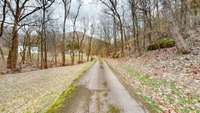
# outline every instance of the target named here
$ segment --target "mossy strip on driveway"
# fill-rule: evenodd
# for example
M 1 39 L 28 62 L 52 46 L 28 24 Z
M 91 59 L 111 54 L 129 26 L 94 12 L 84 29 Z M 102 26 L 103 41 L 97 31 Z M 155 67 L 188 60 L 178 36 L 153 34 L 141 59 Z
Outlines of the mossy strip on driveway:
M 82 69 L 78 75 L 76 79 L 74 79 L 74 80 L 68 88 L 60 95 L 58 99 L 56 99 L 56 101 L 50 106 L 46 112 L 47 113 L 56 113 L 58 112 L 61 107 L 62 109 L 63 103 L 64 105 L 66 101 L 69 101 L 77 89 L 77 86 L 75 82 L 79 80 L 87 71 L 88 70 L 91 68 L 96 61 L 94 61 L 92 62 Z

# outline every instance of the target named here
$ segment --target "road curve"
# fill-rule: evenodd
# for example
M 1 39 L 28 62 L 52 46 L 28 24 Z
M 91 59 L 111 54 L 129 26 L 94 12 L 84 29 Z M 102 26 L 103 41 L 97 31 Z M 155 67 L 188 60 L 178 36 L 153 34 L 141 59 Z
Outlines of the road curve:
M 89 70 L 79 82 L 78 85 L 78 89 L 73 98 L 71 101 L 66 103 L 62 108 L 59 113 L 109 113 L 113 110 L 121 113 L 147 113 L 147 112 L 142 106 L 142 105 L 137 102 L 128 92 L 123 85 L 122 85 L 114 74 L 108 66 L 107 64 L 97 61 L 95 65 Z

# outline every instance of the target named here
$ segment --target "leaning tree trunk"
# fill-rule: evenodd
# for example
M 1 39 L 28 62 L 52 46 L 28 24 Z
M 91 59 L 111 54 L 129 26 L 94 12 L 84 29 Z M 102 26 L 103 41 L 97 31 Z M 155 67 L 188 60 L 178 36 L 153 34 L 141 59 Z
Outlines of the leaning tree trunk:
M 170 24 L 169 28 L 173 38 L 174 38 L 176 42 L 176 46 L 179 53 L 185 54 L 190 53 L 190 50 L 185 42 L 185 39 L 184 41 L 183 37 L 180 32 L 180 28 L 179 28 L 177 23 L 174 17 L 174 15 L 173 11 L 171 7 L 170 1 L 168 0 L 164 0 L 163 5 L 164 6 L 163 9 L 163 15 L 169 19 Z
M 181 34 L 179 29 L 178 26 L 171 26 L 170 29 L 170 31 L 176 42 L 176 46 L 179 53 L 186 54 L 190 53 L 190 51 L 187 45 L 184 40 L 182 35 Z

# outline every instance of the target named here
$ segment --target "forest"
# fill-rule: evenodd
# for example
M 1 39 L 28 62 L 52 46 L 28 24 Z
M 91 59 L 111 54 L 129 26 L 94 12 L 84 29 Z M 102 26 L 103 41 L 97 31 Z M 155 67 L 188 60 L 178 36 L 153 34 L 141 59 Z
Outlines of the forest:
M 90 56 L 99 55 L 106 57 L 110 57 L 117 58 L 133 54 L 140 57 L 145 51 L 168 47 L 176 46 L 178 52 L 182 54 L 186 54 L 191 52 L 190 41 L 191 29 L 196 29 L 199 24 L 199 0 L 141 0 L 143 1 L 131 0 L 122 1 L 116 0 L 103 1 L 105 0 L 94 1 L 102 8 L 97 18 L 90 16 L 80 14 L 82 5 L 84 5 L 82 1 L 78 1 L 78 6 L 73 7 L 73 12 L 70 11 L 71 7 L 71 0 L 58 1 L 54 0 L 41 1 L 39 0 L 34 1 L 24 0 L 23 1 L 1 0 L 1 7 L 1 59 L 5 62 L 6 68 L 13 70 L 11 71 L 21 70 L 24 64 L 37 65 L 37 68 L 47 68 L 53 65 L 57 66 L 59 65 L 66 66 L 66 60 L 65 53 L 69 51 L 69 58 L 72 61 L 68 64 L 73 65 L 77 55 L 78 63 L 83 62 L 83 55 L 87 56 L 87 62 Z M 55 7 L 59 4 L 63 5 L 62 6 L 63 19 L 55 18 Z M 38 50 L 38 54 L 30 53 L 33 47 Z M 66 33 L 66 28 L 70 29 Z M 64 22 L 57 22 L 61 20 Z
M 135 92 L 137 96 L 147 110 L 153 113 L 199 113 L 200 111 L 200 22 L 200 0 L 0 0 L 0 78 L 3 77 L 0 81 L 0 93 L 4 94 L 6 89 L 1 81 L 6 80 L 10 84 L 9 80 L 12 79 L 13 73 L 17 78 L 23 77 L 25 72 L 32 80 L 33 71 L 41 72 L 46 70 L 57 76 L 57 72 L 53 72 L 54 68 L 60 70 L 61 74 L 73 72 L 74 76 L 77 72 L 85 73 L 86 68 L 95 71 L 91 74 L 87 74 L 88 78 L 96 82 L 90 84 L 100 88 L 94 84 L 101 83 L 101 79 L 106 81 L 108 80 L 115 81 L 115 79 L 107 77 L 101 78 L 99 74 L 107 76 L 111 69 L 119 79 L 120 83 L 111 82 L 106 88 L 111 88 L 114 83 L 118 87 L 124 86 L 128 92 Z M 109 112 L 102 108 L 99 112 L 96 111 L 87 113 L 121 113 L 117 106 L 108 106 Z M 64 102 L 68 109 L 61 112 L 72 113 L 74 106 L 69 105 Z M 128 108 L 120 108 L 125 109 L 123 113 L 144 113 L 140 111 L 136 112 Z M 49 112 L 56 113 L 53 104 L 47 111 Z M 78 78 L 58 78 L 60 79 L 72 81 Z M 84 65 L 92 65 L 91 62 L 96 62 L 91 69 Z M 38 108 L 31 108 L 30 112 L 38 112 Z M 84 98 L 80 97 L 80 101 L 85 101 L 86 95 Z M 0 107 L 0 112 L 3 111 L 7 108 Z M 59 89 L 60 93 L 66 90 L 67 86 L 65 89 Z M 97 97 L 101 99 L 101 94 L 97 93 Z M 92 74 L 96 75 L 98 78 L 92 78 Z M 78 92 L 82 93 L 80 88 L 78 84 Z M 76 93 L 72 103 L 75 104 Z M 81 76 L 80 83 L 85 80 Z M 12 109 L 16 112 L 25 112 Z M 0 100 L 0 106 L 4 104 Z M 16 75 L 22 73 L 21 77 Z M 38 75 L 48 75 L 44 73 L 40 74 Z M 83 67 L 85 71 L 80 71 Z M 6 76 L 11 78 L 7 80 Z M 54 84 L 58 85 L 56 80 Z M 83 110 L 79 109 L 78 113 Z M 118 94 L 118 91 L 113 94 Z

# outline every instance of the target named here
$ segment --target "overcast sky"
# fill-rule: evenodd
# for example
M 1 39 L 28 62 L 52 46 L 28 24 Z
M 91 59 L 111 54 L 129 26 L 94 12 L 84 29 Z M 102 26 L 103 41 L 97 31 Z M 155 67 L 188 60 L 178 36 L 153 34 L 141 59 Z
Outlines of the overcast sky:
M 89 20 L 97 20 L 98 16 L 101 12 L 101 8 L 100 4 L 95 1 L 97 0 L 82 0 L 83 3 L 80 10 L 79 17 L 78 17 L 80 20 L 81 17 L 85 16 L 89 18 Z M 54 18 L 58 19 L 59 25 L 62 25 L 63 24 L 64 12 L 64 8 L 62 2 L 58 3 L 57 3 L 54 5 L 55 9 L 54 14 Z M 72 0 L 72 3 L 70 12 L 72 13 L 76 13 L 78 8 L 78 4 L 77 0 Z M 66 27 L 67 31 L 71 31 L 72 30 L 72 22 L 69 20 L 68 19 Z M 77 22 L 77 25 L 79 25 L 79 20 Z M 71 27 L 69 27 L 70 25 Z M 62 30 L 62 27 L 61 28 Z

